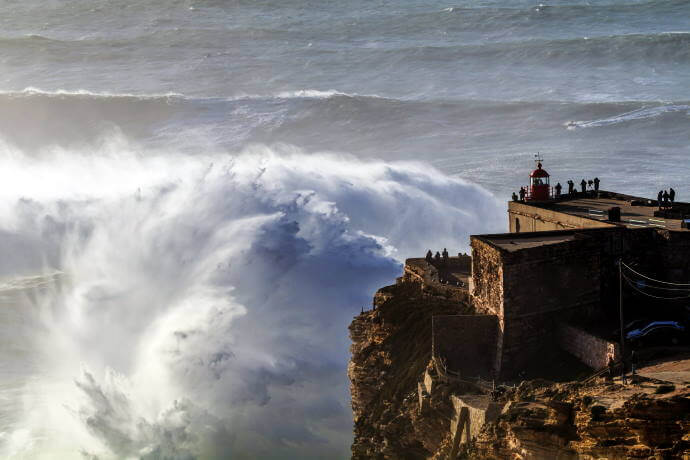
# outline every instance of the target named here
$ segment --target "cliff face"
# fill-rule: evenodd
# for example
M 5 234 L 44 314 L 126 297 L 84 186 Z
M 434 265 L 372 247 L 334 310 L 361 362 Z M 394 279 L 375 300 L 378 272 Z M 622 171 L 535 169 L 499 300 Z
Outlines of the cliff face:
M 382 288 L 375 296 L 374 309 L 355 317 L 350 328 L 352 358 L 348 367 L 351 389 L 355 437 L 352 449 L 354 459 L 383 458 L 425 458 L 433 454 L 449 432 L 450 398 L 441 392 L 436 393 L 431 403 L 432 416 L 419 414 L 417 383 L 429 363 L 431 352 L 431 315 L 470 313 L 469 308 L 446 292 L 435 291 L 419 282 L 412 281 L 403 278 L 395 285 Z
M 439 378 L 430 362 L 431 354 L 431 319 L 432 315 L 469 314 L 473 313 L 460 291 L 426 282 L 408 271 L 396 284 L 378 290 L 374 300 L 374 309 L 356 317 L 350 327 L 352 357 L 348 369 L 351 385 L 355 437 L 352 447 L 353 459 L 385 458 L 399 459 L 448 458 L 452 450 L 459 453 L 457 458 L 506 459 L 690 458 L 690 384 L 672 384 L 651 378 L 641 378 L 634 386 L 607 382 L 602 378 L 588 382 L 555 383 L 533 380 L 511 388 L 502 387 L 491 396 L 483 395 L 501 408 L 497 419 L 472 430 L 473 441 L 453 450 L 453 440 L 462 439 L 454 431 L 458 425 L 458 397 L 467 401 L 467 394 L 478 389 L 463 388 Z

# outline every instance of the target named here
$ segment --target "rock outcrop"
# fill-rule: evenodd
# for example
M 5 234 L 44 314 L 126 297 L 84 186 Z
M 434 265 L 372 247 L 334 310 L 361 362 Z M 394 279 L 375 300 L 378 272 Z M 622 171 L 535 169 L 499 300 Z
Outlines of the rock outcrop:
M 547 385 L 526 381 L 516 389 L 508 392 L 505 397 L 509 401 L 497 423 L 486 425 L 472 446 L 471 457 L 486 459 L 569 459 L 690 458 L 690 388 L 677 389 L 663 382 L 649 379 L 642 379 L 632 386 L 604 382 L 553 384 Z
M 554 383 L 542 380 L 523 381 L 518 387 L 500 387 L 493 392 L 453 382 L 440 376 L 431 359 L 431 316 L 474 313 L 462 291 L 424 279 L 407 270 L 405 275 L 394 285 L 380 289 L 374 297 L 374 308 L 356 317 L 350 327 L 352 357 L 348 369 L 350 376 L 355 438 L 351 449 L 354 459 L 400 459 L 449 458 L 452 452 L 456 458 L 501 459 L 557 459 L 690 458 L 690 385 L 670 384 L 665 381 L 642 377 L 634 385 L 622 385 L 599 378 L 584 382 Z M 467 395 L 483 391 L 479 399 L 495 401 L 490 405 L 500 411 L 499 416 L 483 417 L 480 404 L 476 414 L 484 425 L 479 430 L 476 423 L 468 431 L 473 439 L 469 442 L 458 434 L 460 402 L 478 399 Z
M 430 360 L 431 348 L 431 315 L 471 313 L 469 307 L 451 294 L 404 276 L 397 284 L 380 289 L 374 299 L 374 309 L 363 313 L 355 318 L 350 327 L 352 357 L 348 368 L 351 390 L 355 437 L 352 449 L 354 459 L 385 458 L 425 458 L 434 454 L 449 433 L 452 405 L 450 401 L 450 388 L 438 387 L 425 413 L 419 413 L 418 382 L 424 373 Z

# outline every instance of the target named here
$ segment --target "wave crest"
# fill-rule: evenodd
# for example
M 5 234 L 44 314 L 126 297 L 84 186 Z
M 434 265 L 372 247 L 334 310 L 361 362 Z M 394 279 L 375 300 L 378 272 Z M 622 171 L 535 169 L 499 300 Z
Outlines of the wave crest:
M 23 369 L 22 408 L 12 415 L 13 425 L 31 434 L 15 455 L 64 457 L 79 450 L 100 458 L 144 456 L 152 452 L 204 457 L 204 452 L 215 452 L 214 458 L 249 457 L 332 458 L 347 450 L 347 440 L 323 426 L 351 426 L 345 370 L 347 324 L 362 305 L 368 304 L 375 289 L 398 275 L 401 258 L 425 252 L 427 246 L 465 249 L 470 232 L 495 231 L 504 226 L 502 206 L 488 191 L 420 164 L 368 162 L 342 156 L 306 153 L 288 146 L 278 150 L 258 146 L 235 155 L 209 152 L 186 155 L 168 151 L 143 151 L 116 138 L 97 155 L 58 148 L 38 158 L 0 148 L 0 228 L 7 237 L 1 240 L 0 276 L 12 278 L 18 258 L 36 262 L 26 267 L 40 273 L 47 266 L 65 273 L 70 281 L 16 305 L 16 322 L 2 326 L 21 335 L 35 362 L 41 363 L 40 375 L 27 374 L 23 355 L 1 354 L 4 364 Z M 276 413 L 291 413 L 289 418 L 274 417 Z

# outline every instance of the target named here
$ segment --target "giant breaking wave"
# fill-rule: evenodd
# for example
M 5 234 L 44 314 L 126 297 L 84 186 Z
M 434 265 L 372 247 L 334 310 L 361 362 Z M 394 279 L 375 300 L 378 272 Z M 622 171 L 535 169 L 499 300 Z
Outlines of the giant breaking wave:
M 420 254 L 429 247 L 465 251 L 469 232 L 502 230 L 503 212 L 495 197 L 479 187 L 450 177 L 421 164 L 363 161 L 344 156 L 303 152 L 288 146 L 254 146 L 234 155 L 210 151 L 190 155 L 141 147 L 113 134 L 92 151 L 52 147 L 30 154 L 8 143 L 0 145 L 0 245 L 4 256 L 0 261 L 0 323 L 3 330 L 1 413 L 0 453 L 3 457 L 68 458 L 80 452 L 90 458 L 146 458 L 347 457 L 352 423 L 346 377 L 347 347 L 346 324 L 369 300 L 375 288 L 393 280 L 404 257 Z

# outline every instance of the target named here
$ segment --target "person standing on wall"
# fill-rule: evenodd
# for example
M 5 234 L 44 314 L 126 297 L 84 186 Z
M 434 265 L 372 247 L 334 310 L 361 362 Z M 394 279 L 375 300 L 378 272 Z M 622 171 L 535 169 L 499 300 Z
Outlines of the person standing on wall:
M 593 181 L 594 185 L 594 189 L 596 193 L 597 192 L 599 191 L 599 187 L 600 181 L 598 177 L 595 177 Z
M 671 205 L 674 203 L 675 197 L 676 194 L 674 189 L 672 188 L 670 188 L 669 193 L 669 197 Z
M 663 191 L 660 190 L 658 193 L 657 199 L 659 208 L 660 211 L 662 207 L 662 205 Z
M 557 183 L 555 187 L 555 194 L 556 198 L 559 198 L 561 194 L 561 191 L 562 187 L 560 183 Z
M 583 196 L 586 192 L 586 189 L 587 183 L 584 178 L 583 178 L 580 184 L 581 185 L 581 189 Z

